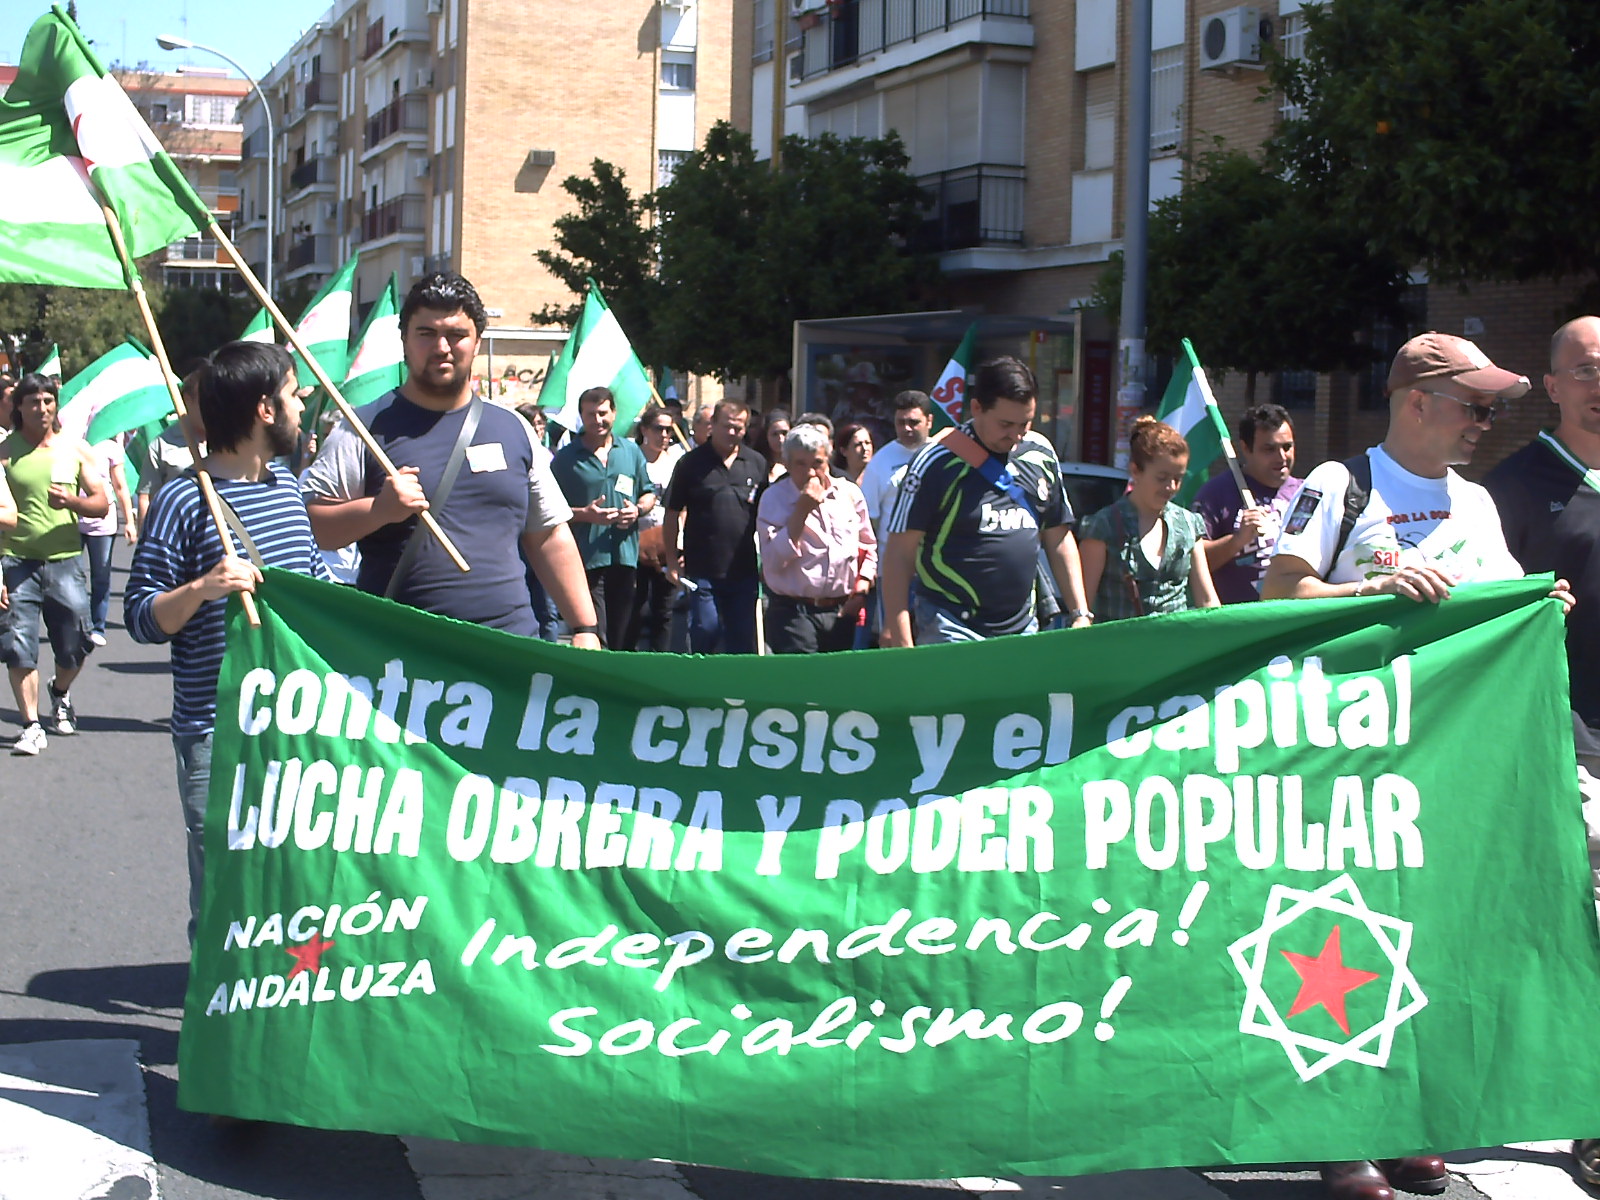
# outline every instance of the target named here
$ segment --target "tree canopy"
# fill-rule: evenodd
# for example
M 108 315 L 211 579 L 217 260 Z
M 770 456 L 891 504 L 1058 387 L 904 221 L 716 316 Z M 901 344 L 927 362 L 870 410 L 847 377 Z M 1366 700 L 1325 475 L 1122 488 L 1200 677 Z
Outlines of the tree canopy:
M 1305 110 L 1302 118 L 1284 123 L 1271 150 L 1316 196 L 1327 216 L 1361 234 L 1370 250 L 1426 267 L 1437 282 L 1592 274 L 1600 263 L 1600 227 L 1592 217 L 1600 198 L 1600 150 L 1593 133 L 1600 125 L 1600 7 L 1588 0 L 1339 0 L 1305 8 L 1308 29 L 1304 59 L 1274 65 L 1272 81 Z
M 1263 161 L 1241 151 L 1215 148 L 1197 157 L 1193 177 L 1180 195 L 1159 201 L 1150 220 L 1146 342 L 1153 348 L 1171 352 L 1188 336 L 1207 367 L 1255 373 L 1289 369 L 1325 371 L 1360 366 L 1371 359 L 1361 336 L 1378 316 L 1396 320 L 1408 275 L 1398 260 L 1368 248 L 1362 235 L 1343 226 L 1318 203 L 1316 196 Z M 1096 302 L 1114 312 L 1120 303 L 1122 264 L 1119 254 L 1102 277 Z
M 557 221 L 558 252 L 538 251 L 536 257 L 578 296 L 592 275 L 643 357 L 703 375 L 777 377 L 789 369 L 794 319 L 860 315 L 911 308 L 933 273 L 931 261 L 912 249 L 922 197 L 898 137 L 842 140 L 828 133 L 816 139 L 783 138 L 776 163 L 757 158 L 749 135 L 721 121 L 660 191 L 636 198 L 629 192 L 619 170 L 597 159 L 590 178 L 571 177 L 562 185 L 578 202 L 578 212 Z M 535 319 L 575 318 L 577 305 L 535 313 Z

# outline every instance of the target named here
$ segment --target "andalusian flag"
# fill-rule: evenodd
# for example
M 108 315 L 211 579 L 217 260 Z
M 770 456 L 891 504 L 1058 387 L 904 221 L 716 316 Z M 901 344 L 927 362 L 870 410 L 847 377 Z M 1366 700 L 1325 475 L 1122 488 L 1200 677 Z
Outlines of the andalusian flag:
M 240 336 L 240 340 L 253 342 L 272 343 L 276 341 L 273 321 L 267 310 L 263 306 L 250 322 Z
M 74 23 L 59 6 L 35 22 L 25 40 L 16 78 L 0 101 L 0 282 L 43 283 L 124 290 L 129 282 L 112 241 L 101 206 L 102 197 L 119 219 L 130 254 L 136 259 L 209 227 L 212 217 L 112 76 L 107 73 Z
M 130 338 L 108 351 L 67 382 L 61 390 L 58 413 L 63 431 L 93 444 L 158 419 L 172 410 L 172 403 L 158 361 L 139 343 Z
M 550 371 L 540 393 L 539 404 L 547 411 L 549 419 L 572 431 L 579 426 L 578 397 L 586 389 L 597 386 L 610 387 L 616 402 L 615 433 L 620 437 L 627 432 L 653 396 L 649 376 L 592 279 L 579 321 Z
M 358 253 L 341 266 L 319 290 L 295 325 L 295 332 L 312 357 L 321 365 L 330 380 L 342 380 L 349 365 L 349 345 L 353 299 L 353 281 L 358 258 Z M 314 386 L 318 381 L 297 353 L 294 360 L 301 386 Z
M 1194 494 L 1209 476 L 1209 468 L 1230 435 L 1203 369 L 1188 338 L 1182 340 L 1183 354 L 1176 365 L 1158 411 L 1158 418 L 1177 430 L 1187 440 L 1190 450 L 1188 470 L 1182 486 L 1172 502 L 1187 508 Z
M 959 423 L 965 398 L 967 378 L 971 371 L 976 346 L 977 326 L 974 322 L 968 329 L 954 354 L 947 364 L 930 394 L 934 404 L 934 428 L 953 427 Z
M 371 309 L 358 336 L 341 389 L 347 401 L 354 406 L 373 401 L 402 384 L 406 377 L 399 317 L 400 302 L 397 276 L 392 273 L 387 287 Z
M 60 380 L 63 373 L 58 345 L 53 342 L 44 360 L 38 368 L 37 373 Z

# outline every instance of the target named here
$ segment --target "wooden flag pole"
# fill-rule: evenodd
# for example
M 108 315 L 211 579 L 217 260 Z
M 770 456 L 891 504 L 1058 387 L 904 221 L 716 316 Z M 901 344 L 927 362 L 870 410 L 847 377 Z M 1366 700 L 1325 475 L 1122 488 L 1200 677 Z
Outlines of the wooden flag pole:
M 187 412 L 180 383 L 175 375 L 141 280 L 128 250 L 120 223 L 113 209 L 102 201 L 102 211 L 148 333 L 187 446 L 193 458 L 200 490 L 209 513 L 217 528 L 224 555 L 234 559 L 237 555 L 221 509 L 221 502 L 209 473 L 203 467 L 198 445 L 185 419 Z M 239 595 L 247 618 L 252 627 L 260 627 L 259 615 L 252 592 L 242 591 Z
M 1239 490 L 1244 508 L 1249 509 L 1258 507 L 1257 502 L 1247 484 L 1226 424 L 1220 417 L 1220 410 L 1204 370 L 1195 360 L 1194 373 L 1201 385 L 1202 395 L 1207 408 L 1207 417 L 1215 423 L 1220 434 L 1221 452 Z
M 398 470 L 319 363 L 308 351 L 292 327 L 228 237 L 213 220 L 209 230 L 267 311 L 285 335 L 290 345 L 308 364 L 317 380 L 385 474 L 394 480 L 398 478 Z M 436 539 L 461 572 L 469 572 L 470 566 L 442 529 L 430 511 L 423 510 L 418 514 L 422 524 Z
M 671 427 L 675 436 L 685 451 L 693 448 L 684 433 L 674 420 Z M 650 387 L 652 399 L 656 406 L 666 411 L 666 404 L 652 383 Z

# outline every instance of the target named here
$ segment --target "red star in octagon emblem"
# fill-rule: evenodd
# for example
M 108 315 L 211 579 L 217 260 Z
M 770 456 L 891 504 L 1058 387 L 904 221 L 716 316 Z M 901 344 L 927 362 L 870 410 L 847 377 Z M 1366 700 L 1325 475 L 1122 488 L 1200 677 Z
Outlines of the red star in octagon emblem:
M 1340 927 L 1335 924 L 1318 956 L 1314 958 L 1289 951 L 1280 951 L 1301 978 L 1301 987 L 1287 1016 L 1291 1018 L 1317 1005 L 1322 1005 L 1346 1035 L 1350 1033 L 1345 1004 L 1346 994 L 1380 977 L 1377 973 L 1344 967 L 1340 945 Z

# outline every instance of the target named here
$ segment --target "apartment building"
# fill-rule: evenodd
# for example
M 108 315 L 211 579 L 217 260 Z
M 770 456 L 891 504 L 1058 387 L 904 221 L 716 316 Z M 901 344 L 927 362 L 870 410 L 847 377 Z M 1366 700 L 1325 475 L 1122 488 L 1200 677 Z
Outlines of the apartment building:
M 266 172 L 272 170 L 276 205 L 275 258 L 280 286 L 320 282 L 353 253 L 361 252 L 355 285 L 358 309 L 371 304 L 394 272 L 404 288 L 429 269 L 458 269 L 477 285 L 498 331 L 493 369 L 497 398 L 537 388 L 547 359 L 565 333 L 529 330 L 533 312 L 574 299 L 533 257 L 535 250 L 555 248 L 555 220 L 575 207 L 560 183 L 569 175 L 586 175 L 597 157 L 619 166 L 636 193 L 653 189 L 700 143 L 711 124 L 728 116 L 732 77 L 730 0 L 615 0 L 601 5 L 568 0 L 340 0 L 275 64 L 262 86 L 270 102 L 276 144 L 268 148 L 265 117 L 252 99 L 241 108 L 245 139 L 242 247 L 252 264 L 266 262 Z
M 1040 424 L 1065 456 L 1108 462 L 1114 448 L 1115 316 L 1087 307 L 1109 255 L 1121 248 L 1129 59 L 1129 0 L 737 0 L 733 117 L 768 155 L 784 133 L 876 136 L 891 129 L 900 133 L 927 196 L 922 244 L 939 254 L 946 307 L 980 315 L 984 353 L 1012 352 L 1033 363 L 1041 383 Z M 1182 188 L 1186 157 L 1219 139 L 1236 148 L 1257 146 L 1289 112 L 1280 96 L 1265 95 L 1264 49 L 1300 54 L 1306 33 L 1299 0 L 1242 6 L 1222 0 L 1152 0 L 1150 183 L 1151 205 Z M 1386 356 L 1413 331 L 1434 327 L 1472 337 L 1496 360 L 1537 378 L 1564 294 L 1555 286 L 1430 287 L 1419 273 L 1407 329 L 1373 329 L 1372 342 Z M 1257 399 L 1276 399 L 1295 412 L 1303 462 L 1352 452 L 1380 437 L 1386 416 L 1382 366 L 1359 374 L 1286 373 L 1257 383 Z M 896 317 L 897 334 L 865 321 L 847 333 L 838 322 L 803 348 L 799 386 L 810 393 L 823 385 L 811 362 L 848 362 L 856 371 L 933 378 L 963 321 L 929 313 L 925 340 Z M 1535 398 L 1484 440 L 1477 471 L 1529 438 L 1549 409 Z M 1225 412 L 1243 408 L 1245 381 L 1234 376 L 1218 387 Z M 1155 404 L 1168 366 L 1158 357 L 1148 372 Z

